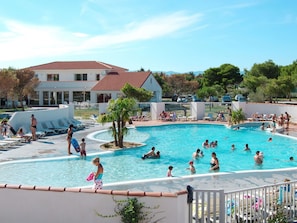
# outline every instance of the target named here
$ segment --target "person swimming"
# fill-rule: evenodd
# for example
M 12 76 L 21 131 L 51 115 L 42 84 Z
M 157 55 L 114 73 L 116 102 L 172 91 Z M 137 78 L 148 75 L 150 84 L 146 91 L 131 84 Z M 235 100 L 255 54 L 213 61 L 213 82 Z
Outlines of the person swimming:
M 207 138 L 203 144 L 202 142 L 202 147 L 205 148 L 209 148 L 210 146 L 208 139 Z
M 150 151 L 149 151 L 141 157 L 143 158 L 141 159 L 144 159 L 156 156 L 155 151 L 155 147 L 152 147 Z
M 194 162 L 192 161 L 189 162 L 189 167 L 186 169 L 190 170 L 191 174 L 195 174 L 196 172 L 195 165 L 194 167 Z
M 203 157 L 204 156 L 203 151 L 202 152 L 199 148 L 195 151 L 197 152 L 194 152 L 192 156 L 193 156 L 193 159 L 198 159 L 196 158 Z
M 233 152 L 236 148 L 234 144 L 231 145 L 231 149 Z
M 254 159 L 255 163 L 259 165 L 263 163 L 263 156 L 264 155 L 260 154 L 260 151 L 256 151 L 256 153 L 254 157 Z

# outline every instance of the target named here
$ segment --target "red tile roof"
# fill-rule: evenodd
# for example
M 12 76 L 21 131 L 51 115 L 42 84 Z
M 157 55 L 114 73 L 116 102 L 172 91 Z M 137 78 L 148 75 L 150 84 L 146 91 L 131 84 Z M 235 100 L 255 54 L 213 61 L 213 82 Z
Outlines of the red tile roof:
M 110 69 L 126 71 L 129 70 L 124 68 L 116 66 L 101 62 L 97 61 L 55 61 L 57 62 L 53 62 L 39 65 L 30 67 L 27 69 L 36 70 L 58 70 L 77 69 Z
M 145 82 L 151 73 L 152 72 L 110 72 L 92 88 L 92 91 L 120 91 L 123 86 L 127 83 L 128 83 L 133 86 L 138 88 L 142 87 Z

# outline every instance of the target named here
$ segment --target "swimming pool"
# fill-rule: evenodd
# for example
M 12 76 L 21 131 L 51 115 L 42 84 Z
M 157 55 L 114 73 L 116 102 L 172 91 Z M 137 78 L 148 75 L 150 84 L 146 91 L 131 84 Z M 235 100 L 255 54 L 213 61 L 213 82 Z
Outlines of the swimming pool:
M 166 177 L 166 173 L 169 165 L 174 166 L 173 175 L 178 176 L 191 175 L 187 169 L 188 163 L 192 158 L 192 154 L 197 148 L 201 148 L 201 144 L 205 139 L 209 139 L 209 141 L 218 140 L 218 147 L 214 149 L 203 149 L 205 156 L 202 158 L 194 161 L 197 174 L 204 174 L 209 172 L 211 153 L 215 151 L 220 162 L 220 172 L 230 172 L 242 170 L 272 169 L 293 167 L 297 166 L 297 162 L 288 162 L 289 158 L 292 154 L 296 154 L 297 146 L 297 142 L 295 139 L 270 133 L 271 132 L 262 131 L 257 127 L 246 127 L 236 131 L 221 125 L 187 124 L 176 124 L 172 125 L 149 127 L 139 127 L 130 130 L 129 136 L 125 140 L 139 142 L 143 141 L 146 145 L 136 148 L 126 149 L 113 152 L 105 152 L 100 154 L 101 160 L 104 167 L 104 175 L 103 179 L 105 184 L 125 181 L 158 178 Z M 95 155 L 89 155 L 85 161 L 79 157 L 51 158 L 46 160 L 22 161 L 3 163 L 0 166 L 0 182 L 18 184 L 72 187 L 93 185 L 85 180 L 89 173 L 96 170 L 90 160 L 99 155 Z M 151 159 L 143 160 L 139 158 L 153 146 L 161 152 L 161 159 Z M 257 150 L 264 151 L 264 165 L 255 167 L 253 157 Z M 103 132 L 99 132 L 93 135 L 102 140 L 108 140 L 109 135 Z M 244 152 L 243 149 L 247 142 L 250 147 L 252 152 Z M 237 149 L 231 152 L 231 144 L 235 144 Z M 273 138 L 272 142 L 268 142 L 269 137 Z

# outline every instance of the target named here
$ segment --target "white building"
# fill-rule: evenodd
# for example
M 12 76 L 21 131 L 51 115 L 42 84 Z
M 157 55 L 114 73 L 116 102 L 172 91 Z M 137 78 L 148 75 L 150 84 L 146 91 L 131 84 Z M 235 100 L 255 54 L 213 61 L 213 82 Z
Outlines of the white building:
M 29 67 L 28 69 L 33 70 L 40 82 L 35 90 L 37 94 L 37 100 L 39 105 L 54 105 L 72 102 L 83 102 L 87 101 L 91 103 L 97 103 L 108 102 L 109 99 L 116 98 L 120 95 L 122 95 L 121 88 L 127 83 L 135 87 L 143 88 L 154 93 L 154 97 L 150 100 L 153 102 L 159 102 L 162 98 L 162 89 L 154 77 L 151 72 L 128 72 L 128 70 L 124 68 L 96 61 L 72 61 L 64 62 L 55 62 Z

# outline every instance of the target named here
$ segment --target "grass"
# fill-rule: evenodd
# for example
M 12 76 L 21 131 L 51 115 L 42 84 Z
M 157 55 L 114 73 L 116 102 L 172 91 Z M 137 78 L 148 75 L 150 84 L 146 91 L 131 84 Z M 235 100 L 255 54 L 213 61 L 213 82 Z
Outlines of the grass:
M 89 119 L 91 115 L 95 114 L 96 115 L 97 115 L 98 117 L 99 113 L 98 109 L 92 108 L 89 108 L 85 109 L 75 109 L 74 112 L 74 116 L 79 117 L 81 117 L 83 119 Z

